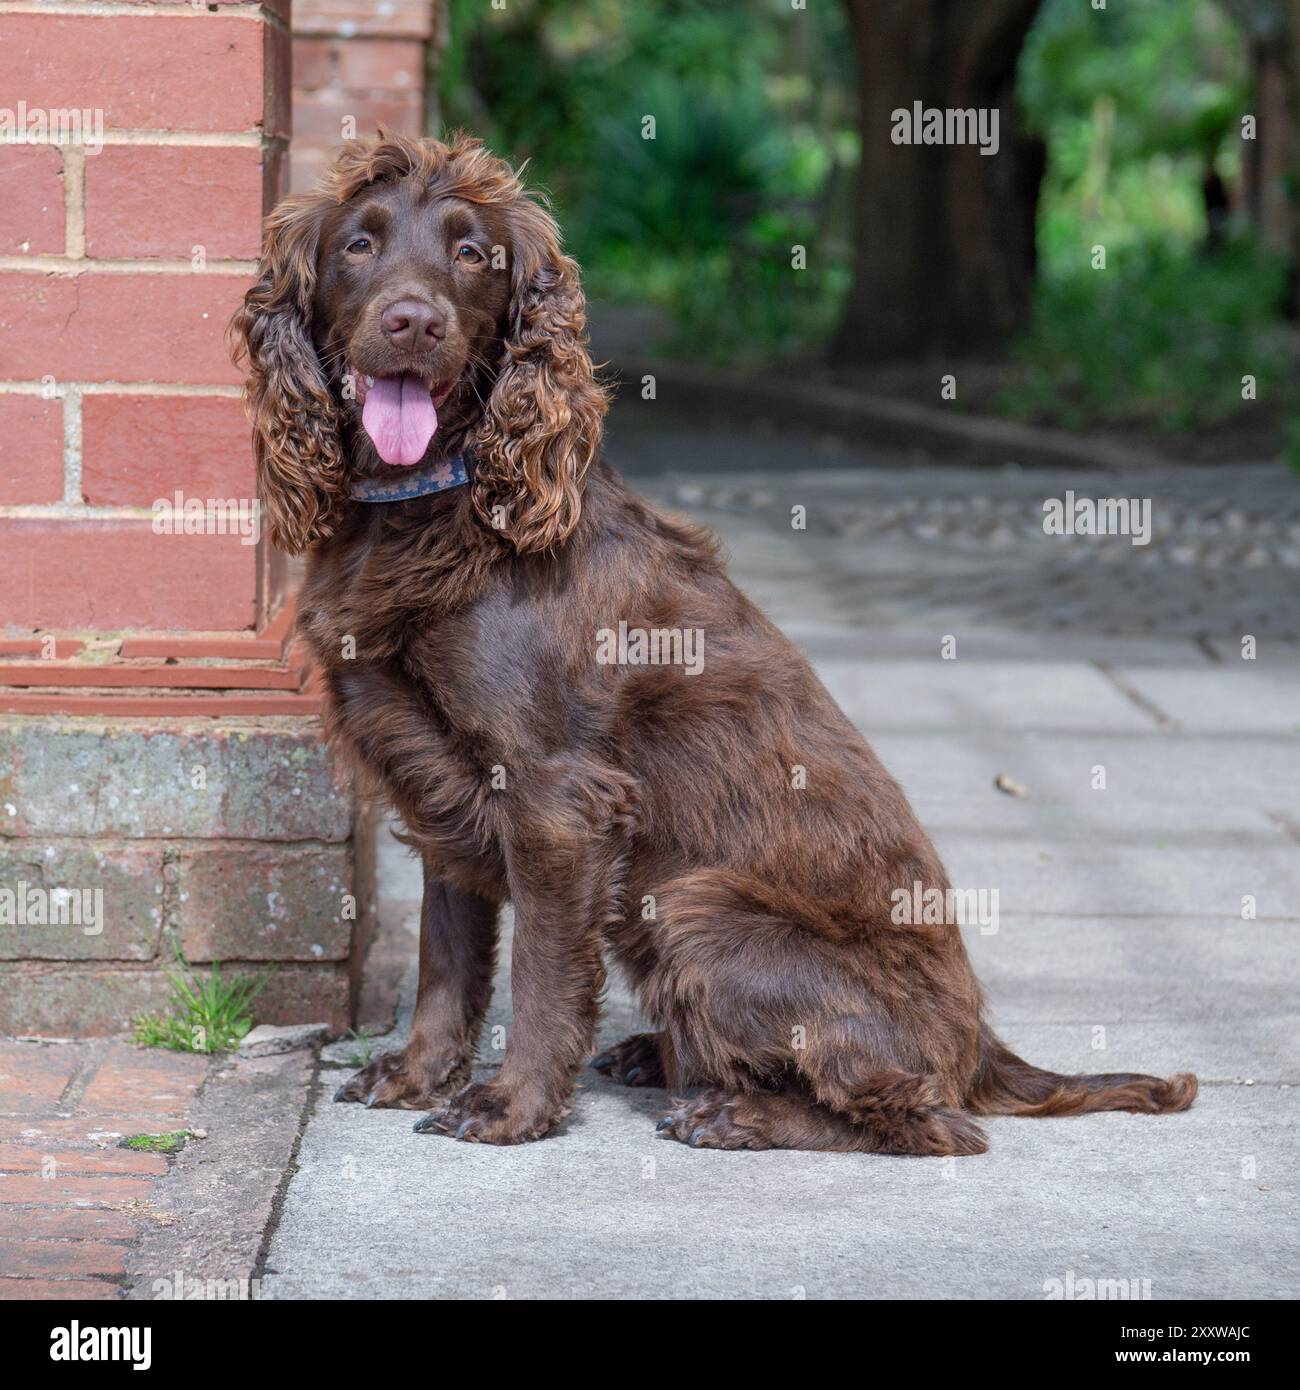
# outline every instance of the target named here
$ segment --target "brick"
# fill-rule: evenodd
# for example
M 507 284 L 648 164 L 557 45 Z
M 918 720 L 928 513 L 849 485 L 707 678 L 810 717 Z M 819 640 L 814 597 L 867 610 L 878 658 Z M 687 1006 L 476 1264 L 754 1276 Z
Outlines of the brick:
M 288 21 L 290 0 L 262 0 L 262 9 L 271 11 Z M 203 7 L 208 10 L 247 6 L 251 0 L 202 0 Z M 176 0 L 120 0 L 120 3 L 139 6 L 142 10 L 159 5 L 175 5 Z
M 250 499 L 257 497 L 250 428 L 240 400 L 220 397 L 87 395 L 82 402 L 82 487 L 85 500 L 92 505 L 151 505 L 158 498 L 171 499 L 178 488 L 188 497 Z
M 52 915 L 54 890 L 64 889 L 77 896 L 69 900 L 68 925 L 0 923 L 0 959 L 83 960 L 87 959 L 152 960 L 157 953 L 163 909 L 163 867 L 161 846 L 143 844 L 116 844 L 76 840 L 36 842 L 0 839 L 0 889 L 30 899 L 33 889 L 40 893 L 47 919 Z M 79 904 L 83 923 L 78 926 L 70 908 Z
M 432 7 L 424 0 L 388 0 L 383 6 L 377 6 L 367 0 L 295 0 L 293 7 L 294 34 L 363 34 L 403 35 L 427 40 L 431 35 Z
M 50 1115 L 11 1117 L 0 1117 L 0 1141 L 55 1150 L 102 1152 L 131 1135 L 172 1133 L 187 1128 L 189 1119 L 183 1114 L 147 1115 L 147 1116 L 120 1113 L 89 1116 Z
M 86 160 L 86 255 L 101 258 L 164 257 L 190 259 L 199 245 L 208 259 L 257 259 L 260 250 L 263 186 L 262 155 L 257 148 L 152 147 L 107 146 L 97 156 Z
M 12 1115 L 36 1115 L 55 1109 L 85 1054 L 76 1047 L 46 1046 L 34 1043 L 0 1042 L 0 1113 Z M 10 1032 L 21 1031 L 17 1029 L 3 1029 Z
M 79 1176 L 63 1176 L 47 1181 L 38 1176 L 0 1174 L 0 1204 L 20 1204 L 83 1203 L 106 1206 L 117 1203 L 146 1200 L 152 1190 L 153 1180 L 148 1178 L 113 1175 Z
M 45 1177 L 48 1172 L 54 1175 L 82 1175 L 104 1173 L 156 1176 L 167 1171 L 168 1163 L 162 1154 L 115 1147 L 101 1150 L 86 1150 L 54 1147 L 36 1148 L 0 1142 L 0 1172 L 33 1173 Z
M 36 274 L 16 270 L 0 274 L 0 380 L 39 381 L 48 374 L 60 381 L 100 381 L 185 383 L 194 385 L 239 384 L 241 379 L 228 357 L 225 339 L 227 325 L 248 286 L 248 277 L 222 274 L 155 274 L 84 273 L 78 276 Z
M 58 399 L 45 400 L 37 395 L 0 395 L 0 439 L 3 443 L 3 467 L 0 471 L 0 505 L 58 502 L 63 498 L 63 402 Z
M 47 145 L 6 145 L 0 164 L 0 254 L 65 254 L 65 205 L 61 149 Z
M 358 136 L 371 136 L 380 128 L 414 135 L 420 133 L 423 121 L 423 100 L 420 92 L 338 93 L 325 91 L 314 93 L 300 93 L 294 107 L 295 140 L 334 147 L 343 143 L 341 120 L 346 116 L 354 117 Z
M 241 630 L 254 626 L 257 594 L 257 546 L 243 545 L 239 535 L 155 535 L 148 519 L 83 520 L 0 517 L 0 591 L 5 594 L 5 621 L 16 628 L 106 631 L 135 627 Z
M 133 1240 L 137 1229 L 124 1212 L 106 1208 L 80 1207 L 9 1207 L 0 1207 L 0 1238 L 73 1239 Z
M 294 193 L 312 191 L 317 187 L 322 176 L 332 161 L 334 153 L 333 148 L 323 145 L 313 146 L 295 139 L 291 147 L 289 155 L 289 190 Z
M 330 88 L 357 91 L 376 89 L 422 92 L 424 84 L 424 46 L 421 42 L 404 40 L 302 37 L 293 39 L 294 87 L 300 93 Z
M 27 102 L 28 109 L 102 109 L 105 128 L 239 132 L 259 129 L 263 116 L 262 24 L 198 11 L 192 16 L 125 16 L 14 14 L 5 15 L 5 42 L 0 48 L 0 91 Z
M 344 767 L 336 774 L 316 718 L 136 721 L 86 718 L 49 721 L 23 716 L 0 716 L 0 835 L 23 837 L 176 838 L 344 842 L 351 832 L 352 801 Z M 204 768 L 204 788 L 195 788 L 194 767 Z
M 267 846 L 224 843 L 184 847 L 180 860 L 179 892 L 182 948 L 188 960 L 344 960 L 349 954 L 356 919 L 343 919 L 343 896 L 352 892 L 350 846 Z
M 124 1288 L 105 1281 L 45 1280 L 0 1277 L 0 1301 L 96 1300 L 101 1301 L 118 1300 L 123 1296 Z
M 0 1269 L 9 1277 L 41 1278 L 55 1276 L 121 1275 L 125 1273 L 123 1246 L 94 1241 L 59 1242 L 34 1240 L 0 1240 Z
M 33 967 L 17 963 L 0 963 L 0 1031 L 55 1036 L 102 1036 L 127 1031 L 134 1016 L 143 1011 L 161 1011 L 169 1007 L 170 985 L 161 969 L 140 970 L 83 965 Z M 268 976 L 254 1007 L 254 1022 L 277 1024 L 324 1022 L 340 1032 L 352 1025 L 350 980 L 346 963 L 280 964 Z M 223 964 L 223 972 L 256 974 L 259 967 Z M 122 1104 L 105 1097 L 106 1109 Z M 181 1127 L 168 1124 L 160 1116 L 159 1128 Z
M 182 1112 L 187 1109 L 208 1071 L 208 1057 L 115 1044 L 110 1054 L 103 1060 L 77 1106 L 81 1113 L 105 1112 L 112 1113 L 126 1107 L 139 1114 Z

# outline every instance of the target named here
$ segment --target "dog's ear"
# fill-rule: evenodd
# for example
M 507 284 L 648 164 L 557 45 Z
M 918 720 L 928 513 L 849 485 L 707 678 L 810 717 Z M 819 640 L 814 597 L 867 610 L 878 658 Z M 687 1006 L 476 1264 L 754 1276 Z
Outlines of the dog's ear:
M 585 303 L 576 262 L 561 252 L 555 224 L 543 208 L 524 198 L 512 210 L 512 295 L 501 367 L 485 408 L 484 420 L 475 438 L 474 505 L 480 517 L 524 552 L 548 550 L 564 541 L 579 523 L 583 481 L 598 451 L 607 393 L 596 381 L 585 339 Z
M 253 425 L 260 495 L 267 511 L 273 540 L 279 547 L 295 555 L 332 534 L 344 488 L 345 465 L 339 431 L 339 411 L 317 357 L 312 338 L 311 325 L 320 224 L 328 200 L 312 195 L 285 199 L 267 219 L 258 282 L 248 291 L 231 324 L 232 354 L 237 365 L 246 365 L 246 396 Z

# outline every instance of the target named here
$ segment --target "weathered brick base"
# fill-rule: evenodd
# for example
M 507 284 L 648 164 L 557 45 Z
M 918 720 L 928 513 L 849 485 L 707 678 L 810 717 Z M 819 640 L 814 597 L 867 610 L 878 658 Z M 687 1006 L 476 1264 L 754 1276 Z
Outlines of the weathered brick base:
M 367 834 L 355 825 L 351 788 L 335 779 L 315 719 L 287 717 L 236 720 L 0 717 L 0 1033 L 72 1036 L 111 1033 L 127 1028 L 134 1013 L 164 1005 L 175 942 L 196 966 L 219 960 L 233 969 L 274 967 L 256 1006 L 258 1022 L 326 1021 L 342 1029 L 352 1021 L 354 986 L 372 918 Z M 63 923 L 51 924 L 63 904 Z

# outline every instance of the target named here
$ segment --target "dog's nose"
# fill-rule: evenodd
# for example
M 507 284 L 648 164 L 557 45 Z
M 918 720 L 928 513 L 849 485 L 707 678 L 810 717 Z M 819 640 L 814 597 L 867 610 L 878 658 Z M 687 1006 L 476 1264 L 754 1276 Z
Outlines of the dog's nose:
M 401 299 L 388 306 L 381 315 L 381 326 L 386 336 L 395 346 L 408 350 L 417 350 L 431 347 L 445 336 L 445 322 L 443 316 L 431 305 L 415 299 Z

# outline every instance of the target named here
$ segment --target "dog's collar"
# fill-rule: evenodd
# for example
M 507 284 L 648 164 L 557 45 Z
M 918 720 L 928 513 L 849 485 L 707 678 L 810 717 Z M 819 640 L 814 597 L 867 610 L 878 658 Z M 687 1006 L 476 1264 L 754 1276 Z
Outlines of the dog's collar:
M 404 500 L 437 493 L 467 484 L 469 480 L 468 464 L 465 455 L 458 453 L 422 467 L 403 469 L 399 476 L 357 479 L 353 484 L 351 494 L 353 500 L 370 503 Z

